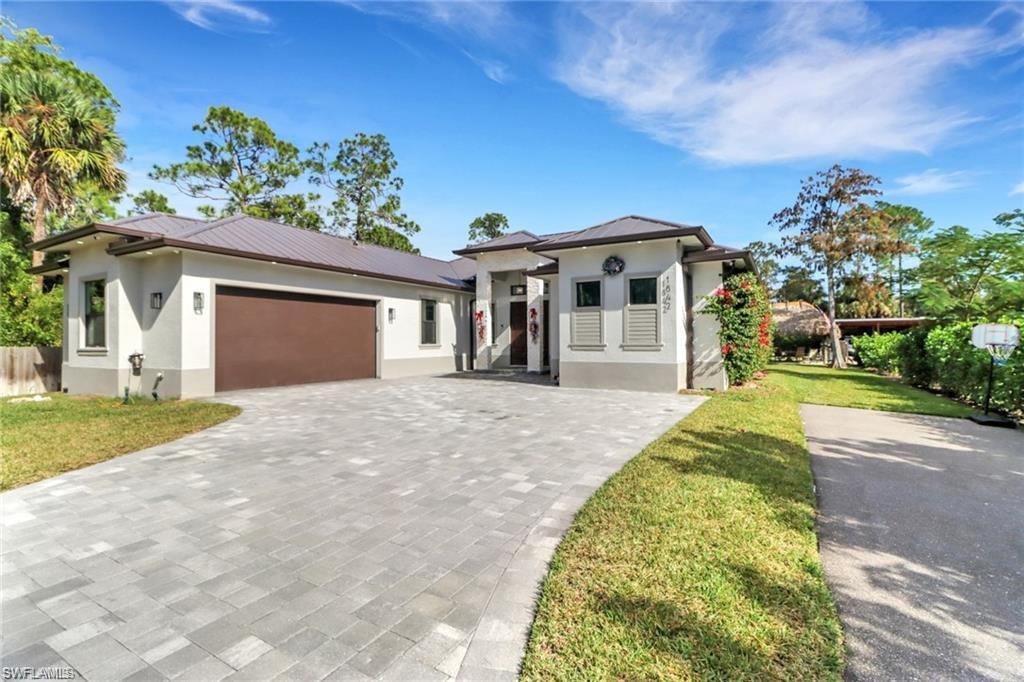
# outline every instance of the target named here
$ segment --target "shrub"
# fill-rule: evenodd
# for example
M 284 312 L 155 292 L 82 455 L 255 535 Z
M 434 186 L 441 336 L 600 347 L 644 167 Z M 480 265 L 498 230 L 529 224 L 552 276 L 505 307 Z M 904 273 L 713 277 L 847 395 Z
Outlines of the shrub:
M 799 347 L 803 347 L 808 349 L 820 346 L 822 342 L 822 337 L 799 333 L 793 334 L 782 334 L 776 333 L 773 338 L 773 345 L 776 351 L 794 351 Z
M 925 341 L 931 326 L 918 326 L 903 334 L 896 344 L 897 364 L 896 368 L 904 380 L 915 385 L 929 387 L 932 383 L 932 368 L 925 351 Z
M 903 335 L 895 343 L 895 365 L 906 382 L 927 388 L 937 389 L 962 400 L 976 404 L 983 402 L 987 386 L 990 363 L 990 356 L 985 350 L 976 348 L 971 343 L 971 332 L 975 323 L 960 322 L 930 327 L 918 327 Z M 1024 350 L 1017 349 L 1004 367 L 995 367 L 991 407 L 1009 413 L 1024 413 Z M 1024 318 L 1006 318 L 1001 321 L 1024 328 Z
M 727 278 L 722 286 L 705 299 L 704 311 L 717 317 L 720 325 L 719 337 L 727 376 L 731 384 L 741 384 L 752 378 L 755 373 L 765 368 L 772 354 L 772 324 L 770 300 L 764 287 L 754 273 L 740 273 Z
M 890 374 L 898 371 L 900 363 L 899 349 L 903 334 L 898 332 L 891 332 L 882 334 L 873 334 L 854 337 L 852 343 L 862 366 L 878 370 Z

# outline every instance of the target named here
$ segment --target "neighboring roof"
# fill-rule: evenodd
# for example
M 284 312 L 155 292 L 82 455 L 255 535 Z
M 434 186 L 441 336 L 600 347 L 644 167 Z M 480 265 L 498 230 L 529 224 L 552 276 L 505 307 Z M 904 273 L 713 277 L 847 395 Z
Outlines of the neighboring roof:
M 94 232 L 110 232 L 137 239 L 109 246 L 107 252 L 117 256 L 149 250 L 166 246 L 347 273 L 458 290 L 469 290 L 466 281 L 469 268 L 459 260 L 449 262 L 369 244 L 357 244 L 352 240 L 293 227 L 249 216 L 239 215 L 207 223 L 202 221 L 174 216 L 150 215 L 91 226 Z M 57 235 L 32 246 L 41 248 L 77 238 L 80 230 Z
M 822 311 L 807 301 L 789 301 L 772 304 L 772 314 L 776 327 L 776 333 L 781 336 L 798 336 L 821 337 L 828 335 L 829 326 L 828 319 Z
M 848 318 L 836 319 L 836 323 L 844 333 L 852 332 L 856 330 L 872 331 L 891 330 L 900 330 L 912 328 L 926 321 L 927 317 L 893 317 L 891 318 Z
M 685 254 L 682 260 L 683 263 L 692 263 L 731 260 L 744 260 L 748 268 L 756 272 L 756 265 L 749 251 L 721 245 L 713 244 L 707 248 L 699 251 L 695 251 Z
M 532 251 L 540 252 L 594 245 L 620 243 L 630 241 L 695 236 L 707 247 L 713 243 L 704 228 L 634 215 L 630 215 L 580 230 L 538 235 L 523 230 L 455 251 L 458 256 L 514 248 L 526 248 Z

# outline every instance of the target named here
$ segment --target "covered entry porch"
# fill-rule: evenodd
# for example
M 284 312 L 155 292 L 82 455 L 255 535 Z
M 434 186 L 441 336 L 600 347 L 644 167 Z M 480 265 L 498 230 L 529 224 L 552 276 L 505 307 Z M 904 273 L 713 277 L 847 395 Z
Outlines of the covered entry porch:
M 538 267 L 488 271 L 477 271 L 477 297 L 474 307 L 475 370 L 505 370 L 538 373 L 550 372 L 553 378 L 558 375 L 558 338 L 557 265 L 552 263 L 546 269 Z

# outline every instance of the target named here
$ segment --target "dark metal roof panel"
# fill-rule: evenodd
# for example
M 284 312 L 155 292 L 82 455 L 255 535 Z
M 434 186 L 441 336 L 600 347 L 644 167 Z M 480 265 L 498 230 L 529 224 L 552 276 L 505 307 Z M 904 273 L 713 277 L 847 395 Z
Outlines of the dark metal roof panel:
M 464 279 L 450 262 L 439 260 L 369 244 L 357 244 L 351 240 L 331 235 L 306 230 L 248 216 L 234 216 L 176 236 L 178 241 L 227 249 L 284 260 L 306 262 L 323 266 L 353 270 L 369 274 L 420 281 L 426 284 L 438 284 L 446 286 L 465 286 Z
M 655 237 L 670 237 L 676 230 L 682 234 L 691 234 L 701 227 L 630 215 L 577 231 L 550 237 L 535 247 L 534 250 L 544 250 L 564 248 L 604 241 L 612 242 Z
M 107 222 L 102 224 L 117 226 L 152 234 L 167 236 L 176 236 L 193 229 L 198 225 L 207 225 L 204 220 L 168 214 L 152 213 L 136 216 L 132 216 Z

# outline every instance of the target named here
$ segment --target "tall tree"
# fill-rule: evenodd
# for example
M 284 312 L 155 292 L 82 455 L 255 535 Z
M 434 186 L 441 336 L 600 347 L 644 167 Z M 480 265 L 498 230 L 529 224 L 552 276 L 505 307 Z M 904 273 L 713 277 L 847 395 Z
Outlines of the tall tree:
M 470 243 L 475 243 L 495 239 L 507 233 L 510 227 L 508 219 L 504 214 L 495 212 L 489 212 L 475 218 L 469 225 L 468 237 Z
M 169 200 L 165 195 L 150 189 L 145 189 L 133 195 L 128 196 L 134 202 L 128 214 L 135 215 L 139 215 L 153 213 L 176 214 L 175 209 L 170 205 Z
M 845 168 L 837 164 L 804 180 L 794 204 L 776 213 L 770 221 L 784 231 L 796 231 L 783 237 L 783 245 L 789 253 L 802 257 L 809 268 L 823 274 L 825 280 L 833 367 L 845 368 L 845 359 L 841 350 L 838 327 L 835 323 L 836 313 L 837 284 L 852 260 L 863 255 L 875 257 L 891 247 L 892 241 L 887 221 L 878 219 L 878 212 L 865 201 L 880 194 L 880 179 L 855 168 Z
M 805 301 L 820 308 L 826 307 L 826 298 L 824 290 L 819 280 L 815 278 L 811 270 L 801 266 L 784 266 L 780 272 L 781 282 L 777 291 L 777 300 L 781 302 L 792 301 Z
M 907 272 L 904 266 L 904 256 L 918 251 L 921 238 L 931 229 L 934 223 L 915 207 L 888 203 L 883 201 L 876 201 L 875 208 L 879 211 L 881 219 L 888 221 L 888 227 L 895 242 L 892 249 L 892 254 L 886 260 L 892 274 L 890 288 L 896 295 L 897 313 L 901 317 L 905 315 L 905 286 L 907 282 Z
M 73 198 L 69 209 L 63 213 L 50 212 L 47 219 L 47 232 L 52 233 L 59 232 L 96 222 L 108 221 L 119 217 L 117 206 L 120 196 L 102 187 L 97 183 L 92 181 L 80 182 L 75 188 Z
M 762 241 L 753 241 L 744 248 L 750 252 L 755 263 L 762 282 L 765 286 L 770 296 L 774 301 L 778 285 L 779 265 L 780 249 L 778 245 Z
M 918 302 L 924 313 L 939 320 L 994 321 L 1004 314 L 1017 313 L 1024 309 L 1024 232 L 990 232 L 974 236 L 966 227 L 954 226 L 939 231 L 922 242 L 922 254 L 917 270 L 920 288 L 917 294 Z
M 331 219 L 330 229 L 335 233 L 347 235 L 359 242 L 371 243 L 410 252 L 419 253 L 410 240 L 421 228 L 401 210 L 400 192 L 404 184 L 403 179 L 396 175 L 397 161 L 385 136 L 379 134 L 369 135 L 359 132 L 355 137 L 342 140 L 333 154 L 330 143 L 315 143 L 309 150 L 310 181 L 319 186 L 327 187 L 335 192 L 335 198 L 328 212 Z
M 116 104 L 110 93 L 95 76 L 80 70 L 71 62 L 57 57 L 58 49 L 50 39 L 31 29 L 19 30 L 6 21 L 0 32 L 0 93 L 0 172 L 12 202 L 19 204 L 31 203 L 33 218 L 33 240 L 46 237 L 49 213 L 66 214 L 73 209 L 81 192 L 80 185 L 91 183 L 104 192 L 118 193 L 124 189 L 125 175 L 118 166 L 124 155 L 124 143 L 114 130 Z M 32 255 L 33 264 L 42 262 L 42 254 L 37 252 Z
M 191 197 L 217 202 L 221 205 L 220 215 L 240 213 L 315 229 L 322 228 L 322 220 L 315 209 L 318 194 L 286 193 L 289 185 L 303 174 L 305 165 L 296 146 L 279 138 L 265 121 L 226 106 L 210 107 L 203 121 L 193 126 L 193 130 L 203 137 L 201 143 L 186 146 L 185 161 L 164 166 L 155 166 L 150 173 L 151 178 L 173 184 L 178 190 Z
M 843 277 L 838 295 L 837 306 L 838 314 L 844 317 L 863 317 L 872 318 L 892 316 L 894 308 L 891 291 L 884 277 L 857 272 Z

